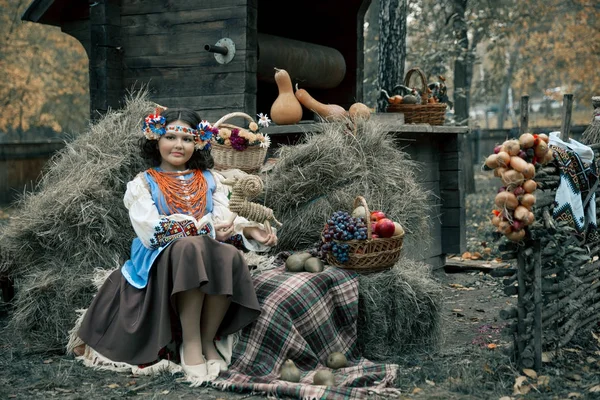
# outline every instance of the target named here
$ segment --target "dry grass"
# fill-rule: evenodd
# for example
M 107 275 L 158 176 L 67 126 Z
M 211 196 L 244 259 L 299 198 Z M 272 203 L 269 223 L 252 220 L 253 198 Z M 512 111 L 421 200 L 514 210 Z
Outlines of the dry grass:
M 126 183 L 146 167 L 140 155 L 137 143 L 140 136 L 142 118 L 155 108 L 147 99 L 147 92 L 132 93 L 122 110 L 110 112 L 64 148 L 48 162 L 41 181 L 34 191 L 24 195 L 17 203 L 9 223 L 0 228 L 0 271 L 14 278 L 17 288 L 14 310 L 7 328 L 15 333 L 13 337 L 24 341 L 26 347 L 35 350 L 61 349 L 66 342 L 68 330 L 72 325 L 76 316 L 74 310 L 88 306 L 93 294 L 91 278 L 95 267 L 116 268 L 126 259 L 133 234 L 127 212 L 122 202 Z

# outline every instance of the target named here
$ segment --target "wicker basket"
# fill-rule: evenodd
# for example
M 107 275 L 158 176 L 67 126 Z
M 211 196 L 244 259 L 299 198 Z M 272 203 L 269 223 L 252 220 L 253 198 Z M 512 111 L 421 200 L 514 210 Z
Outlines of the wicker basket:
M 231 169 L 239 169 L 248 173 L 253 173 L 258 171 L 263 164 L 267 153 L 267 148 L 259 146 L 250 146 L 242 151 L 235 150 L 230 146 L 219 144 L 213 139 L 211 145 L 212 149 L 211 151 L 215 164 L 214 168 L 218 170 Z M 248 129 L 225 123 L 229 119 L 237 117 L 242 117 L 250 122 L 254 122 L 250 116 L 241 112 L 234 112 L 225 115 L 212 125 L 217 128 L 239 129 L 241 131 L 248 131 Z
M 362 273 L 378 272 L 389 269 L 394 265 L 399 258 L 403 243 L 403 235 L 394 236 L 390 238 L 372 238 L 371 224 L 370 221 L 366 221 L 367 229 L 367 239 L 363 240 L 354 240 L 342 241 L 331 239 L 339 244 L 347 244 L 349 248 L 348 261 L 344 263 L 340 263 L 331 252 L 327 253 L 326 259 L 329 265 Z M 360 205 L 364 207 L 366 216 L 370 216 L 370 212 L 365 199 L 361 196 L 357 196 L 354 201 L 354 208 Z
M 409 87 L 412 74 L 416 72 L 419 76 L 422 84 L 421 96 L 422 104 L 390 104 L 385 111 L 389 112 L 399 112 L 404 114 L 405 123 L 439 125 L 443 125 L 445 120 L 445 114 L 447 106 L 445 103 L 428 103 L 428 88 L 424 73 L 418 68 L 413 68 L 408 71 L 405 77 L 404 85 Z

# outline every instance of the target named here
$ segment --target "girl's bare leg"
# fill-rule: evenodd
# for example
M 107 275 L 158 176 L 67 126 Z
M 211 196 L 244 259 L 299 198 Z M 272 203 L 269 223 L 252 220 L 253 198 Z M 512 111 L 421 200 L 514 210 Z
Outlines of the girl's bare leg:
M 177 305 L 182 329 L 183 355 L 185 364 L 190 366 L 204 363 L 200 326 L 201 314 L 205 297 L 204 293 L 197 289 L 193 289 L 177 294 Z
M 200 329 L 202 340 L 202 350 L 203 350 L 207 360 L 217 360 L 221 358 L 215 347 L 214 339 L 218 329 L 229 307 L 231 301 L 229 297 L 225 295 L 206 295 L 200 323 Z

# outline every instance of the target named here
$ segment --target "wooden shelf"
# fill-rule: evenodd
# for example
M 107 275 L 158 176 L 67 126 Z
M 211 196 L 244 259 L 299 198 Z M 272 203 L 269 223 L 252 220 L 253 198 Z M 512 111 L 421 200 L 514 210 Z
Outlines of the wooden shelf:
M 383 125 L 391 132 L 399 132 L 443 134 L 453 133 L 456 134 L 464 134 L 469 132 L 469 127 L 465 126 L 440 126 L 425 124 L 405 124 L 400 121 L 395 121 L 386 114 L 376 114 L 371 117 Z M 309 132 L 316 132 L 321 131 L 325 123 L 310 121 L 302 121 L 298 124 L 290 125 L 272 125 L 267 128 L 262 128 L 260 132 L 270 135 L 278 135 L 295 134 Z

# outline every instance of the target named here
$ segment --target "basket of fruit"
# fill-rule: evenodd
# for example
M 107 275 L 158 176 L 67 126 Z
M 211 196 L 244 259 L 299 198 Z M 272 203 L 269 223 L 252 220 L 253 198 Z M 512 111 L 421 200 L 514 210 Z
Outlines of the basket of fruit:
M 341 268 L 363 273 L 382 271 L 391 268 L 399 258 L 403 244 L 404 232 L 400 224 L 386 217 L 384 213 L 380 211 L 370 212 L 365 199 L 361 196 L 357 196 L 354 201 L 353 215 L 342 211 L 335 212 L 327 222 L 321 235 L 322 240 L 320 250 L 328 264 Z

